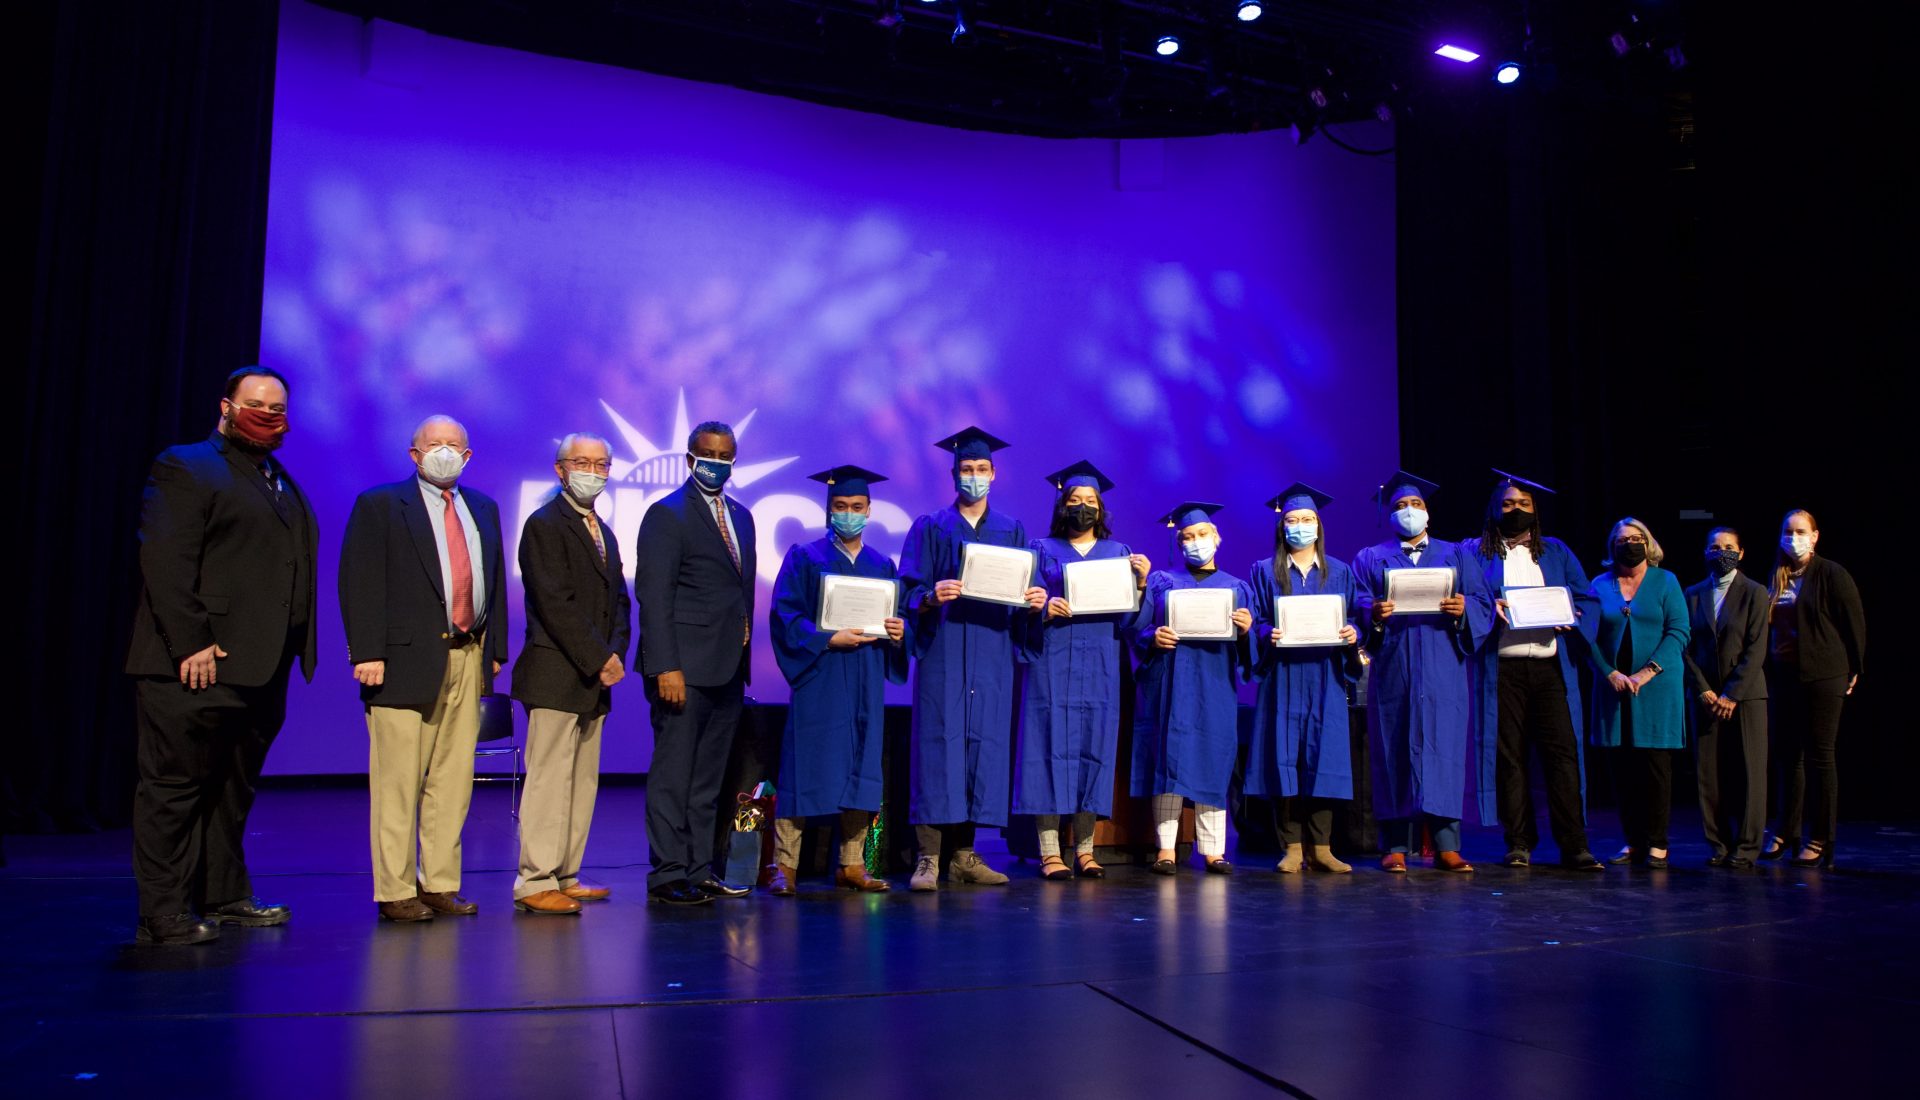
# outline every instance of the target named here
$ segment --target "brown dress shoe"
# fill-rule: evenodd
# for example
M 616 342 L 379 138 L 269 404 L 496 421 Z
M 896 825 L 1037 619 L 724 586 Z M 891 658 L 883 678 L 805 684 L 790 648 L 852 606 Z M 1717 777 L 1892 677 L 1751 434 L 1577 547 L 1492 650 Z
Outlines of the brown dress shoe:
M 890 884 L 884 880 L 870 877 L 862 864 L 842 866 L 836 874 L 836 882 L 841 887 L 861 892 L 877 893 L 890 891 Z
M 1451 851 L 1441 851 L 1436 854 L 1434 864 L 1436 868 L 1445 871 L 1457 873 L 1465 873 L 1474 871 L 1474 867 L 1457 852 Z
M 610 887 L 582 878 L 577 880 L 574 885 L 564 887 L 560 892 L 567 897 L 579 900 L 603 900 L 609 898 L 611 891 Z
M 1407 871 L 1406 855 L 1402 853 L 1389 853 L 1382 858 L 1380 866 L 1384 872 L 1403 874 Z
M 396 901 L 380 902 L 376 904 L 380 918 L 396 922 L 419 922 L 432 920 L 435 913 L 417 898 L 408 898 Z
M 514 900 L 516 910 L 523 912 L 551 915 L 563 915 L 578 914 L 582 908 L 580 902 L 563 894 L 560 890 L 547 890 Z
M 466 916 L 476 915 L 478 911 L 477 903 L 468 900 L 454 892 L 423 892 L 419 896 L 419 900 L 427 907 L 436 913 L 445 915 Z
M 795 869 L 776 864 L 768 865 L 772 870 L 767 882 L 768 891 L 773 897 L 793 897 L 797 892 L 796 888 L 797 874 Z

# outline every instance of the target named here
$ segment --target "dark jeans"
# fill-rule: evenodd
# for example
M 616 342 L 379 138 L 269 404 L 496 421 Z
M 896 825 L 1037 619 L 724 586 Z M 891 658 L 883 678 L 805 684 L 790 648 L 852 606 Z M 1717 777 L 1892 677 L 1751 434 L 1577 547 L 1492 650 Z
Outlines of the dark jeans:
M 170 678 L 142 678 L 136 683 L 137 759 L 138 776 L 132 820 L 133 864 L 142 918 L 198 912 L 253 894 L 244 854 L 245 830 L 265 756 L 284 722 L 288 678 L 293 657 L 290 646 L 273 678 L 263 687 L 241 687 L 220 683 L 196 692 Z
M 646 788 L 647 831 L 652 867 L 648 877 L 648 889 L 684 880 L 697 881 L 722 874 L 713 864 L 719 794 L 741 716 L 744 699 L 744 677 L 738 673 L 729 684 L 709 687 L 687 685 L 684 705 L 676 710 L 658 696 L 657 677 L 647 677 L 647 693 L 655 745 Z
M 1496 787 L 1499 818 L 1508 848 L 1531 852 L 1538 842 L 1537 821 L 1528 774 L 1528 748 L 1540 756 L 1547 797 L 1550 826 L 1563 861 L 1588 850 L 1580 788 L 1581 779 L 1576 737 L 1558 657 L 1536 658 L 1499 658 Z
M 1779 783 L 1781 822 L 1778 834 L 1791 842 L 1801 838 L 1827 845 L 1833 841 L 1837 817 L 1837 790 L 1836 743 L 1846 696 L 1846 677 L 1801 682 L 1797 666 L 1769 666 L 1770 723 Z M 1811 807 L 1806 804 L 1809 780 L 1812 787 Z
M 1699 708 L 1696 767 L 1704 835 L 1714 855 L 1750 859 L 1757 857 L 1766 815 L 1767 733 L 1767 699 L 1738 702 L 1733 717 L 1724 721 L 1713 719 L 1704 704 L 1693 703 Z
M 1625 747 L 1612 750 L 1620 807 L 1620 815 L 1627 846 L 1643 853 L 1650 848 L 1669 849 L 1669 826 L 1672 796 L 1672 758 L 1674 750 Z
M 1304 843 L 1313 846 L 1330 846 L 1335 800 L 1301 795 L 1271 799 L 1274 828 L 1281 845 L 1290 846 Z

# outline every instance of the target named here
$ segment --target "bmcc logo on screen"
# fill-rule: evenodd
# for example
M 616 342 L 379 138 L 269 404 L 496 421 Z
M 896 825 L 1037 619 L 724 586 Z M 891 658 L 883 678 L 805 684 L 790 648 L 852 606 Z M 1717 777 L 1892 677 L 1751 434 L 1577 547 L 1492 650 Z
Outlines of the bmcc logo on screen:
M 618 541 L 630 572 L 639 527 L 648 505 L 683 485 L 689 476 L 685 445 L 691 426 L 683 390 L 677 395 L 673 424 L 658 441 L 648 437 L 603 399 L 598 403 L 611 424 L 612 467 L 606 488 L 596 503 L 596 511 Z M 750 428 L 758 410 L 748 410 L 743 416 L 705 415 L 732 425 L 741 454 L 726 487 L 726 494 L 751 510 L 757 534 L 758 576 L 770 584 L 778 570 L 786 544 L 801 540 L 789 523 L 783 541 L 778 533 L 789 519 L 803 526 L 807 540 L 823 534 L 825 522 L 824 489 L 791 467 L 800 456 L 790 455 L 752 460 Z M 550 467 L 521 481 L 518 496 L 518 521 L 513 525 L 508 555 L 515 562 L 514 575 L 518 577 L 517 537 L 528 516 L 548 501 L 560 486 Z M 874 501 L 870 526 L 897 537 L 904 536 L 912 517 L 891 502 Z M 783 472 L 785 476 L 770 479 L 789 491 L 767 492 L 770 475 Z

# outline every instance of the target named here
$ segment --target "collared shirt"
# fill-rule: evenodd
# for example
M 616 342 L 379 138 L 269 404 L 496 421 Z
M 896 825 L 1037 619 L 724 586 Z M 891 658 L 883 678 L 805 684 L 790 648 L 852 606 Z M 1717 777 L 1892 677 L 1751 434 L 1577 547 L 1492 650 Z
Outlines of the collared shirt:
M 1723 605 L 1726 597 L 1739 571 L 1735 570 L 1729 572 L 1715 580 L 1712 596 L 1713 621 L 1717 623 L 1721 615 Z
M 851 563 L 857 563 L 858 554 L 850 550 L 837 535 L 832 538 L 832 545 Z
M 1299 561 L 1293 559 L 1289 555 L 1288 560 L 1288 567 L 1298 575 L 1303 583 L 1310 579 L 1313 570 L 1318 568 L 1317 558 L 1309 557 L 1305 566 L 1301 565 Z
M 1498 656 L 1505 658 L 1551 658 L 1557 654 L 1557 640 L 1551 628 L 1516 630 L 1502 624 L 1499 635 Z M 1504 587 L 1538 587 L 1544 584 L 1543 574 L 1526 543 L 1504 547 L 1503 551 L 1502 582 Z
M 734 553 L 737 559 L 742 551 L 737 531 L 731 519 L 731 509 L 722 507 L 717 521 L 724 523 L 728 540 L 734 548 Z M 711 515 L 714 511 L 716 501 L 724 499 L 723 492 L 709 493 L 697 480 L 693 483 L 703 499 L 704 506 Z M 740 563 L 744 568 L 743 558 Z
M 1428 545 L 1428 538 L 1424 535 L 1414 542 L 1402 541 L 1400 547 L 1417 566 L 1420 558 Z
M 482 549 L 479 529 L 457 485 L 453 490 L 453 498 L 467 547 L 472 576 L 472 596 L 476 628 L 485 622 L 487 587 L 485 581 Z M 453 573 L 448 549 L 446 523 L 444 511 L 446 502 L 441 496 L 442 488 L 416 476 L 434 535 L 448 611 L 448 628 L 452 631 Z

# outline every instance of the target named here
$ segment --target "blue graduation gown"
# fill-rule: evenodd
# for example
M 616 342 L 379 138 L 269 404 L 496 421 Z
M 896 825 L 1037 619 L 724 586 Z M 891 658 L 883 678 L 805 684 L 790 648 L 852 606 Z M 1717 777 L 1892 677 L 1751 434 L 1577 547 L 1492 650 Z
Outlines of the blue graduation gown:
M 1111 813 L 1126 638 L 1139 614 L 1112 613 L 1048 620 L 1041 614 L 1029 615 L 1025 632 L 1027 668 L 1021 706 L 1019 745 L 1015 761 L 1013 813 L 1027 814 Z M 1032 544 L 1038 560 L 1038 581 L 1054 597 L 1065 597 L 1064 566 L 1070 562 L 1130 557 L 1130 548 L 1109 538 L 1096 541 L 1084 556 L 1064 539 L 1042 538 Z
M 1003 826 L 1008 817 L 1011 729 L 1014 717 L 1016 646 L 1012 628 L 1033 613 L 1028 609 L 963 598 L 908 617 L 913 624 L 915 659 L 910 818 L 913 824 L 973 823 Z M 914 521 L 902 550 L 903 607 L 915 608 L 940 579 L 958 579 L 963 545 L 972 541 L 1025 548 L 1029 543 L 1021 523 L 989 507 L 976 529 L 951 506 Z
M 1375 812 L 1380 820 L 1405 820 L 1422 813 L 1455 820 L 1462 818 L 1472 704 L 1465 669 L 1468 657 L 1487 640 L 1493 621 L 1493 607 L 1479 566 L 1454 544 L 1431 537 L 1417 567 L 1454 569 L 1456 592 L 1466 597 L 1466 612 L 1459 620 L 1443 614 L 1394 615 L 1376 629 L 1370 619 L 1374 601 L 1385 597 L 1387 569 L 1416 567 L 1395 539 L 1362 550 L 1352 564 L 1356 587 L 1356 620 L 1368 626 L 1368 648 L 1373 658 L 1369 673 L 1368 718 L 1371 781 Z M 1497 816 L 1482 816 L 1483 823 L 1497 822 Z
M 1593 720 L 1589 733 L 1596 747 L 1622 747 L 1625 709 L 1632 712 L 1634 748 L 1678 749 L 1685 746 L 1687 699 L 1682 661 L 1692 630 L 1682 587 L 1674 574 L 1659 567 L 1648 567 L 1630 606 L 1622 600 L 1617 576 L 1608 571 L 1593 580 L 1589 589 L 1598 602 L 1595 640 L 1590 655 L 1599 678 L 1594 687 Z M 1633 675 L 1651 661 L 1664 669 L 1635 694 L 1615 692 L 1604 680 L 1612 670 Z M 1622 640 L 1631 625 L 1630 663 L 1616 666 Z
M 1282 594 L 1275 570 L 1292 568 L 1284 558 L 1269 558 L 1254 564 L 1248 583 L 1254 622 L 1249 638 L 1257 684 L 1254 722 L 1244 791 L 1247 795 L 1272 798 L 1306 795 L 1320 798 L 1351 799 L 1353 786 L 1348 719 L 1348 687 L 1359 678 L 1358 646 L 1277 647 L 1268 640 L 1274 625 L 1274 600 Z M 1351 618 L 1355 604 L 1353 573 L 1345 563 L 1329 558 L 1324 573 L 1316 563 L 1304 579 L 1290 571 L 1291 595 L 1341 595 Z
M 853 650 L 829 649 L 831 633 L 815 627 L 823 573 L 892 579 L 897 573 L 890 559 L 863 545 L 856 562 L 848 559 L 831 536 L 790 548 L 774 582 L 769 634 L 776 661 L 793 690 L 781 750 L 777 812 L 782 816 L 803 817 L 834 813 L 842 809 L 879 810 L 884 786 L 882 763 L 885 682 L 906 683 L 910 635 L 899 647 L 884 640 Z
M 1580 685 L 1589 668 L 1584 650 L 1598 623 L 1598 602 L 1589 590 L 1589 580 L 1575 554 L 1561 540 L 1546 537 L 1537 563 L 1545 586 L 1567 586 L 1580 623 L 1576 631 L 1557 633 L 1556 657 L 1566 693 L 1575 739 L 1583 809 L 1585 791 L 1584 734 L 1585 718 Z M 1482 822 L 1497 821 L 1496 777 L 1498 714 L 1499 625 L 1496 618 L 1491 639 L 1474 651 L 1468 662 L 1469 688 L 1473 698 L 1473 740 L 1478 809 Z M 1482 555 L 1479 537 L 1461 542 L 1461 549 L 1480 566 L 1483 583 L 1491 599 L 1498 600 L 1504 586 L 1504 559 Z M 1573 647 L 1580 646 L 1582 651 L 1576 658 Z M 1529 552 L 1517 546 L 1515 552 Z
M 1238 749 L 1236 688 L 1240 666 L 1240 640 L 1183 640 L 1174 650 L 1161 650 L 1152 643 L 1155 628 L 1166 623 L 1165 604 L 1168 591 L 1195 588 L 1225 588 L 1233 590 L 1235 609 L 1248 607 L 1248 591 L 1241 581 L 1218 569 L 1197 580 L 1186 568 L 1152 572 L 1132 639 L 1139 660 L 1138 697 L 1133 732 L 1130 791 L 1136 797 L 1175 793 L 1201 804 L 1225 807 Z

